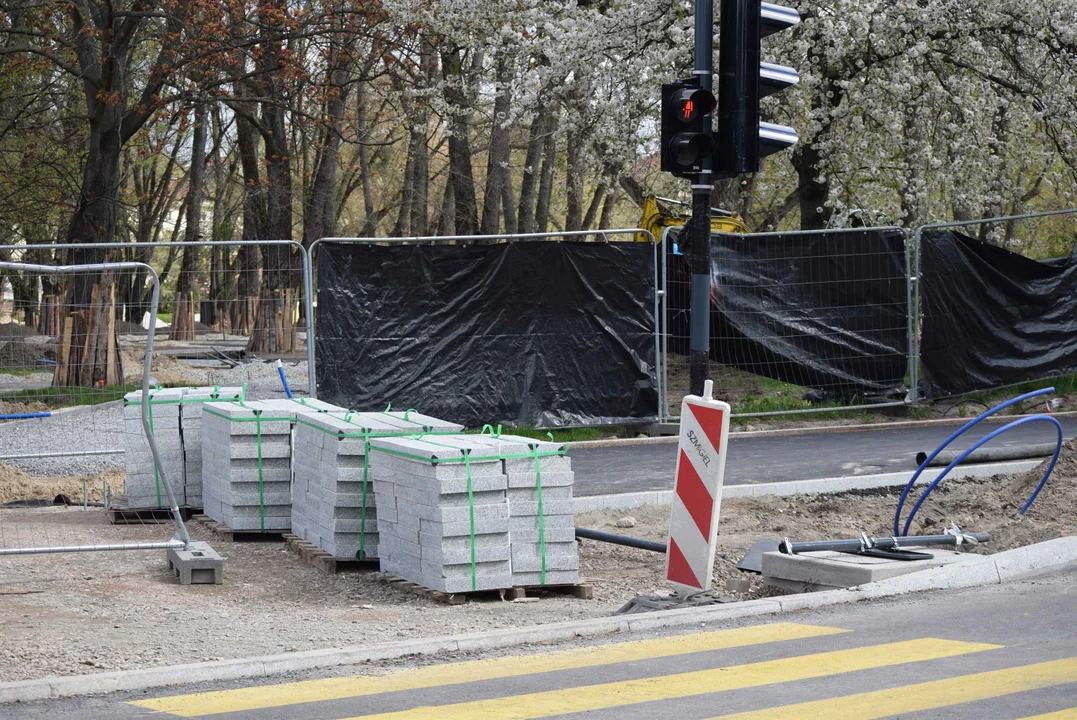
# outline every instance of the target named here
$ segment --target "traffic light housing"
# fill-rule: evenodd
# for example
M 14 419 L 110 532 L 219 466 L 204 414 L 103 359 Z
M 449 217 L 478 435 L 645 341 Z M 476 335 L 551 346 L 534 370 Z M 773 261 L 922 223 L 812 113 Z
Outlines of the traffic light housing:
M 690 79 L 662 85 L 661 144 L 661 170 L 672 173 L 675 177 L 694 178 L 703 168 L 703 161 L 713 155 L 715 149 L 712 128 L 712 116 L 716 103 L 713 93 L 699 86 L 698 80 Z
M 784 66 L 761 62 L 760 38 L 794 26 L 800 22 L 799 14 L 794 9 L 755 0 L 722 0 L 720 20 L 719 72 L 717 154 L 715 167 L 716 175 L 730 177 L 759 170 L 761 158 L 795 145 L 799 138 L 793 128 L 760 121 L 760 99 L 796 84 L 800 78 L 795 70 Z

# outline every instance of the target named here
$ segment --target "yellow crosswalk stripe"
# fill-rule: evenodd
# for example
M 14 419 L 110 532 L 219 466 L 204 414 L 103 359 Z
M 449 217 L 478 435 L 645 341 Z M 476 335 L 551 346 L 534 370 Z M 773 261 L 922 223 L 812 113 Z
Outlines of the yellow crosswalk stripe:
M 980 673 L 833 698 L 722 716 L 710 720 L 831 720 L 836 717 L 845 720 L 873 720 L 894 715 L 930 710 L 1063 684 L 1077 682 L 1077 657 Z M 1036 717 L 1055 720 L 1056 714 Z M 1077 715 L 1056 715 L 1062 718 L 1077 716 Z
M 1021 720 L 1077 720 L 1077 707 L 1054 712 L 1021 718 Z
M 166 697 L 136 701 L 131 704 L 184 717 L 251 710 L 480 681 L 523 675 L 591 667 L 777 642 L 805 639 L 848 632 L 842 629 L 791 623 L 774 623 L 754 626 L 648 640 L 615 643 L 536 655 L 529 655 L 461 662 L 405 670 L 381 676 L 352 676 Z
M 564 714 L 577 713 L 767 685 L 920 661 L 950 657 L 999 648 L 995 645 L 934 639 L 919 639 L 780 659 L 641 679 L 554 690 L 493 699 L 427 707 L 351 718 L 347 720 L 531 720 Z

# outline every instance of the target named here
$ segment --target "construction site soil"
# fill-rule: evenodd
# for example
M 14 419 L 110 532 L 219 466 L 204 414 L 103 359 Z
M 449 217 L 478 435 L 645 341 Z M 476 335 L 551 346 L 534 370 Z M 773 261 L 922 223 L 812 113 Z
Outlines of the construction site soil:
M 581 577 L 595 587 L 592 601 L 553 595 L 530 604 L 485 600 L 454 607 L 389 586 L 374 572 L 327 575 L 309 566 L 281 543 L 232 543 L 191 522 L 192 537 L 208 541 L 225 559 L 224 585 L 179 586 L 167 570 L 164 551 L 133 551 L 0 557 L 0 680 L 14 680 L 346 646 L 608 615 L 636 595 L 666 594 L 662 554 L 588 541 L 580 543 Z M 740 573 L 734 565 L 758 539 L 788 537 L 795 540 L 857 537 L 861 531 L 889 537 L 898 493 L 893 489 L 839 494 L 728 499 L 722 505 L 715 574 L 717 591 L 740 600 L 767 595 L 757 576 Z M 910 533 L 936 532 L 956 522 L 963 530 L 991 532 L 991 542 L 963 549 L 986 554 L 1074 533 L 1077 522 L 1077 444 L 1071 442 L 1038 500 L 1024 517 L 1017 513 L 1044 470 L 991 478 L 945 481 L 919 511 Z M 0 509 L 0 541 L 4 546 L 103 543 L 169 539 L 173 525 L 110 525 L 103 509 L 62 508 Z M 669 518 L 668 505 L 626 511 L 600 511 L 577 516 L 577 524 L 664 542 Z M 31 478 L 5 468 L 0 475 L 7 499 L 26 492 L 45 498 L 61 492 L 81 494 L 81 479 Z M 747 577 L 750 584 L 730 583 L 742 592 L 724 591 L 727 581 Z

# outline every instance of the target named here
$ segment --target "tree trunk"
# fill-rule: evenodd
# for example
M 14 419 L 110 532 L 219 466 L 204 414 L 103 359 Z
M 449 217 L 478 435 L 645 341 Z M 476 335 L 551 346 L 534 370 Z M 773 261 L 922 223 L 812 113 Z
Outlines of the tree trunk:
M 364 224 L 360 232 L 360 236 L 369 237 L 375 235 L 377 230 L 377 219 L 373 197 L 367 131 L 367 115 L 366 98 L 363 92 L 363 84 L 357 84 L 357 100 L 356 129 L 358 145 L 358 160 L 364 207 Z
M 583 208 L 584 161 L 583 152 L 582 131 L 574 128 L 568 132 L 566 140 L 566 205 L 565 232 L 582 230 Z
M 556 162 L 556 138 L 557 118 L 556 114 L 551 114 L 548 122 L 546 134 L 543 145 L 543 156 L 538 195 L 535 213 L 535 224 L 537 232 L 542 233 L 547 232 L 550 207 Z
M 204 191 L 207 126 L 208 121 L 206 105 L 200 103 L 195 107 L 190 171 L 189 175 L 185 241 L 193 243 L 200 240 L 201 215 Z M 199 265 L 200 248 L 189 246 L 184 248 L 173 307 L 172 340 L 195 340 L 195 311 L 197 280 Z
M 243 240 L 257 240 L 265 237 L 267 220 L 265 189 L 262 183 L 258 153 L 256 128 L 246 119 L 240 115 L 237 119 L 237 140 L 243 176 Z M 235 333 L 250 335 L 253 330 L 258 297 L 258 277 L 260 254 L 257 246 L 240 246 L 236 264 L 237 288 L 237 300 L 232 309 L 231 325 Z
M 303 245 L 308 248 L 315 240 L 335 234 L 336 220 L 336 203 L 341 135 L 350 86 L 348 82 L 347 47 L 334 49 L 327 77 L 327 96 L 324 125 L 320 133 L 321 141 L 318 148 L 316 168 L 314 178 L 304 211 Z
M 613 212 L 616 204 L 618 193 L 616 185 L 611 185 L 606 191 L 602 211 L 599 222 L 599 229 L 610 229 L 613 217 Z
M 416 140 L 414 132 L 409 132 L 409 138 L 403 185 L 401 189 L 401 200 L 394 226 L 390 233 L 390 237 L 403 237 L 407 231 L 411 216 L 411 208 L 414 189 L 413 185 L 415 172 L 415 144 Z
M 819 165 L 821 158 L 818 147 L 810 141 L 801 145 L 795 154 L 793 163 L 798 176 L 799 199 L 801 220 L 800 225 L 801 230 L 817 230 L 826 228 L 832 212 L 826 205 L 829 195 L 829 181 L 817 182 L 820 172 Z
M 453 220 L 455 212 L 454 186 L 450 179 L 447 179 L 444 187 L 441 205 L 441 209 L 436 227 L 435 234 L 440 236 L 452 234 Z
M 61 339 L 53 381 L 54 386 L 111 384 L 121 384 L 123 376 L 115 324 L 115 274 L 107 272 L 83 273 L 67 276 L 63 293 Z M 103 109 L 92 122 L 81 191 L 67 231 L 67 243 L 106 243 L 114 240 L 117 221 L 116 201 L 119 196 L 122 116 L 120 107 L 103 104 Z M 76 264 L 102 263 L 117 255 L 102 249 L 80 249 L 71 252 L 71 263 Z
M 496 60 L 496 78 L 498 92 L 494 102 L 490 144 L 488 154 L 487 173 L 482 216 L 481 232 L 485 235 L 496 235 L 500 228 L 501 205 L 505 202 L 504 187 L 511 184 L 509 164 L 511 150 L 508 117 L 511 107 L 511 86 L 512 76 L 511 65 L 503 51 Z
M 536 193 L 540 172 L 542 153 L 546 140 L 548 121 L 548 110 L 541 104 L 532 122 L 530 128 L 521 187 L 517 228 L 519 233 L 531 233 L 535 231 L 535 219 Z
M 263 44 L 265 50 L 262 60 L 263 75 L 259 81 L 262 100 L 260 130 L 265 150 L 267 239 L 292 240 L 292 181 L 290 148 L 285 115 L 286 99 L 283 95 L 285 58 L 283 44 L 278 38 L 288 14 L 285 0 L 262 0 L 261 14 L 273 37 Z M 292 248 L 284 245 L 263 245 L 262 250 L 263 272 L 254 324 L 247 349 L 254 353 L 278 354 L 295 352 L 297 342 L 294 320 L 301 278 Z
M 469 236 L 477 234 L 479 228 L 475 184 L 471 162 L 470 129 L 472 116 L 463 69 L 463 58 L 460 50 L 442 53 L 442 71 L 445 82 L 445 98 L 450 108 L 449 151 L 450 180 L 453 185 L 455 234 Z

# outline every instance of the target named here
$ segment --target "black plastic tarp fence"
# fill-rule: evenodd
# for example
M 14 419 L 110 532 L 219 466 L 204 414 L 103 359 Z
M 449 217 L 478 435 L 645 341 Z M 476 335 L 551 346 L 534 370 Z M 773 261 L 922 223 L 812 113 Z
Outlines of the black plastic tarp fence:
M 921 356 L 928 392 L 934 396 L 958 394 L 1077 372 L 1077 263 L 1072 257 L 1037 261 L 975 239 L 950 229 L 924 230 L 921 235 L 921 294 L 923 309 Z
M 409 407 L 475 428 L 487 423 L 513 423 L 544 427 L 614 423 L 657 416 L 654 246 L 649 243 L 522 241 L 490 245 L 321 243 L 318 252 L 316 370 L 319 398 L 352 408 Z
M 788 383 L 815 389 L 823 399 L 838 400 L 903 396 L 908 357 L 908 290 L 904 232 L 884 228 L 816 233 L 775 233 L 740 235 L 714 235 L 711 239 L 712 265 L 712 358 L 717 362 Z

